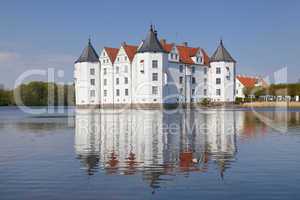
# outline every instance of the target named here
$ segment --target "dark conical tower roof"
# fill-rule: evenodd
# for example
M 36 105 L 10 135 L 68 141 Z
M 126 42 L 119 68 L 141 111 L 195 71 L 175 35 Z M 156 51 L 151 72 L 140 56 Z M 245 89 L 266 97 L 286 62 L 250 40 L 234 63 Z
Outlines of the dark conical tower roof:
M 157 37 L 157 33 L 153 28 L 151 24 L 150 29 L 146 38 L 143 42 L 141 47 L 137 50 L 138 53 L 151 52 L 165 52 L 162 46 Z
M 83 51 L 81 55 L 76 61 L 75 63 L 86 62 L 99 62 L 99 57 L 92 45 L 91 42 L 91 41 L 89 38 L 88 44 Z
M 234 63 L 236 62 L 232 57 L 228 51 L 226 49 L 223 44 L 223 42 L 224 41 L 220 40 L 220 43 L 217 49 L 211 57 L 210 60 L 210 62 L 222 62 L 220 61 L 229 62 L 234 62 Z

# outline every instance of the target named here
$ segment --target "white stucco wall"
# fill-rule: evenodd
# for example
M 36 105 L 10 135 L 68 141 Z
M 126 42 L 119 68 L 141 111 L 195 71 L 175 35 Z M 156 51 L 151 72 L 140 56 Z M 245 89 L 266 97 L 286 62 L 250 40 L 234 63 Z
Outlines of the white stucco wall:
M 98 63 L 93 63 L 83 62 L 81 63 L 77 63 L 75 64 L 74 75 L 76 103 L 78 105 L 96 105 L 100 104 L 100 64 Z M 95 70 L 95 74 L 93 76 L 90 72 L 90 68 Z M 95 97 L 91 96 L 91 90 L 95 91 Z M 93 86 L 91 83 L 91 79 L 95 79 L 95 83 Z
M 235 99 L 235 63 L 227 62 L 212 62 L 211 64 L 210 62 L 209 75 L 209 84 L 208 88 L 209 92 L 209 96 L 213 101 L 228 102 L 233 102 Z M 216 79 L 220 77 L 221 83 L 222 84 L 216 84 Z M 217 89 L 221 89 L 221 94 L 217 96 Z M 216 73 L 217 68 L 220 68 L 221 73 L 219 74 Z M 227 79 L 227 76 L 229 76 L 229 79 Z

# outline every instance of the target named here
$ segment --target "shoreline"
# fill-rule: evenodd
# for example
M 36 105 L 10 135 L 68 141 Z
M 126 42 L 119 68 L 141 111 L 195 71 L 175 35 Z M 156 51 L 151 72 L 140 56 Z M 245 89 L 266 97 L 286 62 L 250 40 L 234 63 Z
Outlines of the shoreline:
M 239 105 L 240 107 L 247 108 L 254 107 L 259 108 L 266 107 L 270 108 L 275 107 L 281 107 L 296 108 L 300 108 L 300 102 L 251 102 L 247 103 L 243 103 Z
M 92 105 L 82 106 L 71 105 L 69 106 L 24 106 L 30 108 L 53 107 L 57 108 L 62 107 L 71 107 L 81 109 L 120 109 L 124 108 L 129 109 L 162 109 L 166 109 L 187 108 L 193 108 L 191 109 L 200 108 L 204 109 L 227 108 L 252 108 L 250 107 L 257 108 L 274 108 L 279 107 L 284 108 L 282 107 L 295 108 L 300 108 L 300 102 L 246 102 L 248 103 L 233 104 L 235 103 L 219 104 L 214 104 L 204 105 L 194 104 L 182 105 L 178 104 L 174 105 L 169 105 L 157 104 L 155 105 L 151 104 L 150 106 L 145 104 L 137 105 L 112 105 L 106 106 L 96 105 L 90 106 Z M 6 108 L 13 107 L 18 108 L 18 106 L 14 105 L 11 105 L 7 106 L 0 106 L 0 108 Z

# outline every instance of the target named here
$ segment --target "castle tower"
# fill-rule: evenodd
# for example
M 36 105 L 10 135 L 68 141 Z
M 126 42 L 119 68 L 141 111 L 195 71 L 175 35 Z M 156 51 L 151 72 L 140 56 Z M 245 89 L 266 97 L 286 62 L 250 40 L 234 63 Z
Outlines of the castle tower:
M 139 47 L 135 56 L 133 63 L 133 84 L 134 92 L 132 101 L 135 103 L 147 104 L 152 103 L 163 103 L 163 87 L 164 81 L 163 77 L 164 71 L 167 66 L 168 60 L 168 56 L 158 39 L 156 30 L 153 29 L 152 24 L 150 29 L 145 39 Z
M 100 65 L 99 58 L 89 39 L 88 43 L 81 55 L 75 62 L 74 77 L 75 87 L 76 105 L 80 107 L 86 107 L 90 106 L 94 107 L 100 105 Z
M 233 102 L 235 99 L 235 80 L 236 72 L 235 70 L 236 62 L 229 53 L 224 46 L 222 40 L 220 40 L 220 43 L 217 49 L 214 53 L 210 59 L 209 82 L 209 93 L 212 100 L 212 101 L 229 102 Z

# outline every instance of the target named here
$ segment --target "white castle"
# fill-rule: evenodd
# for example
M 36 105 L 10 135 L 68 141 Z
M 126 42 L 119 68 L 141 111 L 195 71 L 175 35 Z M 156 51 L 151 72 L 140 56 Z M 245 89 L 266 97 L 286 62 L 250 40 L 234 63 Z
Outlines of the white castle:
M 130 45 L 123 43 L 120 48 L 114 48 L 104 47 L 99 56 L 93 47 L 90 40 L 80 56 L 75 63 L 75 69 L 74 73 L 75 83 L 76 105 L 84 107 L 109 107 L 117 105 L 147 105 L 151 106 L 167 104 L 187 104 L 200 102 L 206 98 L 214 102 L 232 102 L 235 100 L 236 62 L 225 48 L 221 39 L 217 49 L 210 58 L 202 48 L 189 47 L 187 43 L 179 45 L 172 43 L 167 43 L 165 39 L 158 40 L 157 31 L 151 26 L 149 31 L 146 37 L 139 46 Z

